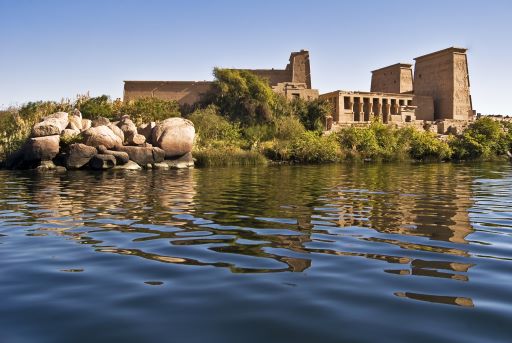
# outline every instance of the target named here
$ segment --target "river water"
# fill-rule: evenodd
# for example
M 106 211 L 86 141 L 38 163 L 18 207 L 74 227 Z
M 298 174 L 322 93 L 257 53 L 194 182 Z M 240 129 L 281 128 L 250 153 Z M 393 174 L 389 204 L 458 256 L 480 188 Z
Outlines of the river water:
M 486 164 L 369 164 L 195 169 L 182 171 L 67 172 L 62 174 L 0 171 L 0 342 L 360 342 L 512 342 L 512 167 L 508 164 Z

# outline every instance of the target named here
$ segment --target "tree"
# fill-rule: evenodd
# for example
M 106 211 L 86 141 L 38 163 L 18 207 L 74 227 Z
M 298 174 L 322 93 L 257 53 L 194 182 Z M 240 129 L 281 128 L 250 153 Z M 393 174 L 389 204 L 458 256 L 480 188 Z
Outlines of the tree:
M 239 122 L 245 126 L 260 124 L 269 122 L 273 116 L 272 109 L 276 101 L 276 96 L 266 79 L 261 78 L 249 71 L 243 70 L 224 69 L 214 68 L 214 75 L 215 78 L 212 91 L 206 97 L 206 102 L 215 104 L 223 115 L 234 121 Z

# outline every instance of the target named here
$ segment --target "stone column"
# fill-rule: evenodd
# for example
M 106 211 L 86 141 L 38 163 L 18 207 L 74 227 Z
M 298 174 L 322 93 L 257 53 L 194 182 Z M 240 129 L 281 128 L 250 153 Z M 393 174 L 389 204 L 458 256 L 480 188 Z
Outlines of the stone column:
M 399 113 L 399 105 L 395 103 L 394 107 L 394 111 L 397 116 Z
M 388 122 L 391 114 L 390 110 L 391 108 L 391 104 L 389 103 L 385 104 L 384 105 L 383 118 L 383 122 L 386 123 Z

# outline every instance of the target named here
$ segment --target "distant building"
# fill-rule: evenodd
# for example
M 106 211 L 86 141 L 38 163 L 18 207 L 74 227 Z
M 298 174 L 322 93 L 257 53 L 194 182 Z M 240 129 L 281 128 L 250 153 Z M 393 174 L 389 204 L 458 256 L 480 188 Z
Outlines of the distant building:
M 311 77 L 309 56 L 309 52 L 305 50 L 297 52 L 292 52 L 289 59 L 289 62 L 284 69 L 241 69 L 247 70 L 267 80 L 274 91 L 285 96 L 290 99 L 295 98 L 300 98 L 308 100 L 318 98 L 318 90 L 311 88 Z M 133 99 L 147 97 L 154 97 L 166 100 L 174 100 L 183 105 L 192 105 L 200 100 L 212 87 L 212 81 L 124 81 L 124 100 L 129 101 Z
M 340 126 L 368 124 L 376 118 L 385 123 L 391 123 L 399 125 L 414 125 L 441 133 L 457 131 L 475 118 L 476 114 L 472 106 L 466 49 L 451 47 L 415 58 L 414 73 L 411 64 L 398 63 L 372 71 L 370 92 L 337 90 L 319 95 L 318 90 L 312 89 L 309 52 L 305 50 L 291 53 L 288 63 L 284 69 L 238 69 L 249 71 L 267 80 L 274 91 L 289 99 L 298 98 L 311 100 L 319 97 L 332 103 L 333 111 L 326 123 L 326 130 L 334 130 Z M 124 100 L 129 101 L 133 99 L 145 97 L 154 97 L 167 100 L 175 100 L 181 105 L 193 105 L 212 89 L 213 81 L 124 81 Z
M 385 123 L 409 123 L 419 126 L 431 126 L 435 122 L 444 121 L 432 129 L 444 134 L 447 130 L 456 131 L 475 118 L 475 112 L 472 107 L 466 51 L 468 49 L 452 47 L 415 58 L 414 76 L 411 64 L 399 63 L 372 71 L 371 92 L 349 91 L 338 91 L 321 94 L 319 98 L 329 100 L 333 105 L 333 112 L 326 125 L 328 129 L 335 129 L 339 126 L 362 124 L 371 122 L 375 117 Z

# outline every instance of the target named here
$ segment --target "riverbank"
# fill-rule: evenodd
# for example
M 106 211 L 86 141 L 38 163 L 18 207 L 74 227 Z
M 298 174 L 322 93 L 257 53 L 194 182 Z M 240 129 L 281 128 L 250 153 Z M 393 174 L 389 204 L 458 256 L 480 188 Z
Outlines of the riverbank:
M 448 161 L 505 159 L 512 146 L 512 123 L 482 117 L 468 124 L 464 131 L 443 135 L 409 126 L 400 127 L 375 121 L 364 127 L 344 127 L 335 132 L 323 132 L 320 124 L 328 111 L 323 102 L 290 101 L 276 97 L 280 102 L 279 109 L 266 119 L 252 120 L 226 115 L 220 107 L 212 104 L 187 111 L 180 109 L 176 102 L 156 99 L 139 99 L 135 102 L 125 103 L 102 96 L 97 98 L 79 98 L 72 102 L 46 102 L 30 103 L 0 114 L 0 160 L 4 161 L 3 165 L 12 168 L 9 158 L 16 157 L 23 160 L 17 165 L 23 168 L 37 168 L 41 160 L 52 160 L 57 165 L 68 167 L 61 157 L 69 153 L 71 144 L 91 145 L 98 150 L 92 151 L 91 155 L 111 155 L 104 164 L 97 162 L 106 169 L 112 168 L 112 161 L 116 159 L 116 166 L 132 160 L 141 168 L 158 168 L 164 154 L 164 160 L 177 158 L 187 153 L 193 153 L 198 167 L 209 166 L 259 165 L 272 163 L 301 164 L 336 163 L 346 161 Z M 161 153 L 162 145 L 158 140 L 161 129 L 154 135 L 155 125 L 172 121 L 184 123 L 195 133 L 189 135 L 186 143 L 187 151 Z M 42 156 L 39 141 L 45 141 L 53 147 L 47 156 Z M 103 139 L 100 144 L 85 142 L 98 135 L 111 137 L 106 143 Z M 70 113 L 69 118 L 60 122 L 50 116 L 63 112 Z M 166 145 L 180 146 L 172 142 L 174 135 L 170 133 Z M 68 166 L 72 168 L 83 168 L 83 164 Z M 189 156 L 189 165 L 194 160 Z M 53 140 L 49 136 L 60 136 Z M 86 130 L 101 131 L 92 133 Z

